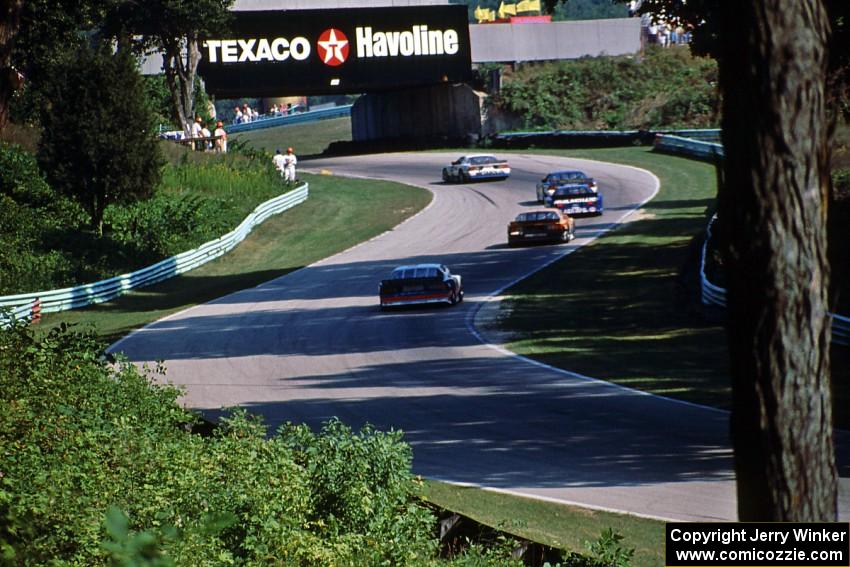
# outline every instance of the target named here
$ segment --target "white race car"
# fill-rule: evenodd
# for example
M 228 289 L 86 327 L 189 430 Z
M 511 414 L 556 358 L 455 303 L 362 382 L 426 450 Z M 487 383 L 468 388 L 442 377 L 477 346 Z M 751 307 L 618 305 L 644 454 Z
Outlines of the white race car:
M 506 160 L 499 159 L 492 155 L 479 154 L 475 155 L 464 156 L 452 162 L 450 166 L 444 167 L 442 171 L 442 179 L 447 182 L 460 182 L 465 183 L 473 180 L 488 179 L 506 179 L 510 176 L 511 170 Z

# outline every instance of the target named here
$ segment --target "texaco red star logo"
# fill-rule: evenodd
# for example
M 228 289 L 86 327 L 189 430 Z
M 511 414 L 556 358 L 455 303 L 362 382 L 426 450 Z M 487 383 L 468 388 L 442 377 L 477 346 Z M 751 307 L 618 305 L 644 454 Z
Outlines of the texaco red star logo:
M 338 66 L 345 62 L 349 53 L 349 42 L 345 34 L 337 29 L 331 28 L 326 30 L 319 36 L 318 42 L 318 50 L 319 56 L 326 65 L 333 66 Z

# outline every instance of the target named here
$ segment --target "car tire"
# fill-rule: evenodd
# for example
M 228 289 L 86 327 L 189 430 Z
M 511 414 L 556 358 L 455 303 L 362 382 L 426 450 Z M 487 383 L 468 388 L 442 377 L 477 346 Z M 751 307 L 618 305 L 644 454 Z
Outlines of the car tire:
M 450 180 L 450 176 L 447 169 L 445 168 L 443 168 L 442 173 L 442 178 L 444 182 L 449 182 Z
M 561 237 L 561 241 L 566 243 L 572 240 L 571 232 L 570 233 L 569 229 L 563 231 Z
M 469 183 L 470 179 L 470 178 L 467 172 L 461 170 L 459 173 L 460 181 L 462 183 Z

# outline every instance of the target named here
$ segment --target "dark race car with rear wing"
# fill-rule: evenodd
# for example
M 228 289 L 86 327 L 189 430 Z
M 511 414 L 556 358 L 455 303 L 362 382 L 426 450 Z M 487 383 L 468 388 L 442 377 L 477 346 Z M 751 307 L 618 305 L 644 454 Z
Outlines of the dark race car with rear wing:
M 603 194 L 593 190 L 587 185 L 582 183 L 580 184 L 574 184 L 562 185 L 556 188 L 552 194 L 545 197 L 545 202 L 547 206 L 557 208 L 570 216 L 581 215 L 593 215 L 598 216 L 604 213 Z
M 437 303 L 455 305 L 463 300 L 463 288 L 461 276 L 452 274 L 446 266 L 438 264 L 416 264 L 396 267 L 388 278 L 381 281 L 379 287 L 380 305 L 382 309 L 395 306 Z
M 583 172 L 578 170 L 567 170 L 548 173 L 536 186 L 536 195 L 538 202 L 544 203 L 547 196 L 551 196 L 559 186 L 564 185 L 582 184 L 587 185 L 593 193 L 598 191 L 598 186 L 596 180 L 588 176 Z
M 513 246 L 521 243 L 539 241 L 547 241 L 568 242 L 575 238 L 575 227 L 574 220 L 564 213 L 557 209 L 548 209 L 520 213 L 508 226 L 508 245 Z

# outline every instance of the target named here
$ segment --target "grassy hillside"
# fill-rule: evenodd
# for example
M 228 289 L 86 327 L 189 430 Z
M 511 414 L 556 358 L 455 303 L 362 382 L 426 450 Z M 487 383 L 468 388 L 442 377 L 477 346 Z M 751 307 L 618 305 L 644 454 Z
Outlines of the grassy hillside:
M 319 154 L 333 141 L 351 141 L 351 121 L 349 117 L 316 121 L 316 122 L 271 128 L 236 134 L 232 135 L 232 139 L 256 149 L 272 153 L 279 148 L 283 149 L 292 146 L 298 156 L 305 156 Z

